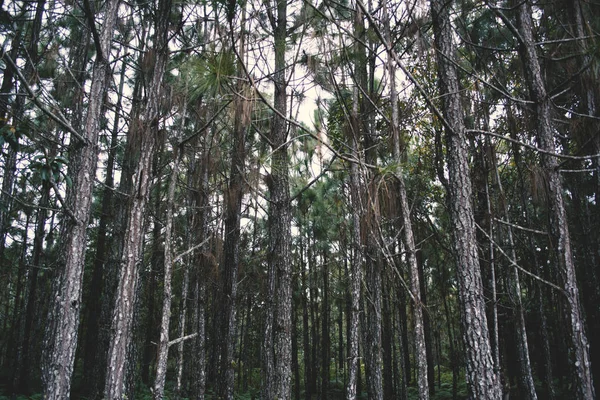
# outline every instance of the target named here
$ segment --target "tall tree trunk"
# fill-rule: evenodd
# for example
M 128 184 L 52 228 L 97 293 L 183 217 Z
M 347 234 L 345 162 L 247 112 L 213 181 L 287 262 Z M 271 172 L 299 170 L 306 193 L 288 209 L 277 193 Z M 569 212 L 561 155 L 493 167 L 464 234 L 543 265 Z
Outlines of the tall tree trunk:
M 205 278 L 207 274 L 209 249 L 208 244 L 204 244 L 195 258 L 196 266 L 194 288 L 194 313 L 193 324 L 197 330 L 197 334 L 194 344 L 193 398 L 197 400 L 204 400 L 206 388 L 206 287 Z M 210 217 L 209 204 L 209 187 L 211 142 L 206 136 L 202 142 L 202 153 L 199 161 L 194 160 L 190 168 L 191 172 L 194 177 L 193 191 L 190 195 L 191 208 L 199 211 L 193 215 L 192 230 L 195 235 L 203 241 L 208 239 L 209 232 L 208 230 Z
M 235 111 L 233 131 L 233 141 L 230 153 L 231 162 L 229 179 L 226 196 L 225 213 L 225 231 L 223 269 L 223 291 L 222 295 L 223 309 L 223 323 L 221 337 L 224 342 L 222 346 L 219 385 L 219 398 L 233 400 L 235 372 L 234 365 L 234 354 L 236 343 L 236 320 L 238 273 L 240 262 L 240 245 L 242 202 L 244 192 L 246 147 L 246 138 L 251 116 L 250 102 L 241 96 L 236 96 L 234 103 Z M 242 21 L 239 53 L 240 57 L 244 57 L 245 51 L 244 21 Z M 240 78 L 236 91 L 241 94 L 248 94 L 249 90 Z M 240 59 L 238 67 L 238 74 L 241 79 L 243 67 Z M 232 47 L 237 45 L 233 42 Z
M 100 220 L 98 224 L 98 230 L 90 289 L 85 302 L 86 306 L 86 316 L 85 320 L 86 332 L 84 344 L 83 377 L 85 392 L 88 396 L 95 397 L 103 390 L 98 376 L 104 376 L 104 371 L 97 367 L 104 365 L 99 354 L 102 350 L 98 345 L 100 334 L 100 329 L 102 302 L 102 296 L 106 296 L 104 284 L 106 282 L 105 267 L 108 261 L 109 236 L 108 227 L 109 221 L 112 217 L 114 179 L 113 175 L 118 138 L 122 99 L 125 80 L 125 75 L 127 64 L 123 63 L 122 65 L 116 109 L 106 167 L 106 177 L 102 194 L 102 200 Z
M 188 297 L 190 282 L 190 270 L 193 258 L 188 255 L 185 259 L 184 273 L 182 285 L 181 289 L 179 317 L 178 322 L 178 337 L 184 337 L 186 333 L 187 318 L 188 310 Z M 186 344 L 183 340 L 178 344 L 177 351 L 177 371 L 175 395 L 175 399 L 180 399 L 182 395 L 184 366 L 186 359 L 184 349 Z M 185 242 L 188 249 L 192 247 L 191 232 L 193 218 L 188 216 L 186 227 Z M 193 181 L 191 171 L 188 171 L 187 182 L 189 188 L 191 188 Z M 188 196 L 186 199 L 186 205 L 191 209 L 192 203 Z M 183 125 L 185 127 L 185 117 Z
M 39 272 L 41 268 L 45 230 L 48 215 L 47 208 L 49 204 L 50 186 L 49 182 L 45 182 L 42 186 L 42 190 L 33 242 L 32 257 L 31 261 L 32 267 L 29 273 L 29 277 L 25 310 L 25 320 L 22 343 L 21 344 L 21 360 L 16 367 L 15 371 L 18 381 L 16 387 L 19 392 L 23 393 L 27 393 L 31 385 L 30 378 L 31 369 L 29 367 L 31 364 L 32 337 L 34 333 L 35 310 L 39 294 L 38 290 Z
M 410 284 L 411 298 L 413 302 L 413 318 L 415 341 L 415 361 L 417 369 L 417 385 L 420 400 L 425 400 L 429 399 L 429 389 L 426 344 L 423 311 L 423 303 L 421 297 L 421 286 L 419 274 L 419 268 L 417 263 L 416 250 L 405 183 L 401 172 L 396 175 L 398 186 L 398 196 L 400 212 L 403 226 L 402 230 L 403 234 L 403 238 L 410 279 Z M 394 124 L 393 132 L 394 140 L 394 154 L 396 162 L 400 162 L 399 133 L 398 125 Z M 394 121 L 394 115 L 391 120 Z
M 417 368 L 417 385 L 420 400 L 425 400 L 429 399 L 428 363 L 421 291 L 421 286 L 415 245 L 407 193 L 402 170 L 399 166 L 396 174 L 400 215 L 402 223 L 403 238 L 410 279 L 410 289 L 413 302 L 413 317 L 415 341 L 415 360 Z M 393 54 L 388 54 L 387 66 L 390 82 L 391 120 L 393 151 L 394 160 L 400 166 L 402 162 L 401 151 L 398 103 L 396 84 L 396 68 Z M 388 42 L 387 48 L 392 49 L 389 21 L 387 14 L 387 8 L 385 8 L 385 19 L 386 26 L 384 27 L 385 37 Z
M 453 31 L 450 20 L 450 8 L 453 3 L 445 0 L 431 0 L 431 6 L 438 65 L 440 93 L 443 97 L 443 113 L 445 122 L 449 183 L 449 198 L 451 222 L 459 288 L 459 300 L 466 356 L 466 375 L 470 395 L 476 398 L 495 400 L 500 400 L 502 396 L 501 384 L 493 365 L 488 329 L 476 238 L 472 198 L 472 190 L 468 160 L 465 130 L 457 69 L 455 63 L 455 50 L 453 42 Z
M 365 209 L 364 218 L 362 222 L 361 243 L 364 249 L 364 257 L 366 289 L 365 293 L 366 297 L 366 324 L 363 331 L 364 335 L 367 392 L 370 399 L 379 400 L 383 398 L 383 383 L 381 369 L 382 364 L 381 353 L 381 291 L 381 268 L 382 264 L 378 240 L 379 234 L 379 198 L 376 177 L 370 170 L 363 169 L 366 184 L 363 188 L 365 192 Z M 376 144 L 374 130 L 374 110 L 371 106 L 367 97 L 373 98 L 374 90 L 373 86 L 374 78 L 374 52 L 365 27 L 365 21 L 364 10 L 357 4 L 355 8 L 354 21 L 354 33 L 361 41 L 356 43 L 356 55 L 357 59 L 354 71 L 358 109 L 356 114 L 360 122 L 356 125 L 358 130 L 353 133 L 362 137 L 365 162 L 370 165 L 377 165 Z
M 90 92 L 90 97 L 83 135 L 83 142 L 73 138 L 76 157 L 71 161 L 78 171 L 73 180 L 73 186 L 68 196 L 67 203 L 70 211 L 65 222 L 62 247 L 63 251 L 62 267 L 56 279 L 53 299 L 47 331 L 45 364 L 43 377 L 44 389 L 44 398 L 49 400 L 69 398 L 77 340 L 82 294 L 82 285 L 88 224 L 92 199 L 92 191 L 97 161 L 97 147 L 103 101 L 108 79 L 110 50 L 118 5 L 118 0 L 109 0 L 105 6 L 104 22 L 99 40 L 96 44 L 96 57 Z M 89 16 L 92 21 L 94 16 Z
M 541 337 L 542 357 L 542 365 L 538 368 L 543 379 L 545 388 L 544 398 L 551 400 L 555 399 L 554 378 L 552 363 L 552 355 L 548 329 L 547 317 L 544 305 L 544 301 L 546 297 L 543 292 L 544 284 L 536 281 L 533 301 L 536 306 L 539 319 L 539 336 Z M 520 148 L 516 143 L 512 146 L 519 184 L 520 204 L 523 209 L 526 225 L 531 226 L 532 224 L 530 212 L 528 207 L 529 199 L 527 193 Z M 537 245 L 532 235 L 528 235 L 527 242 L 530 252 L 535 274 L 541 276 L 541 270 L 536 249 Z M 512 107 L 507 106 L 507 112 L 511 136 L 516 136 L 518 127 L 514 125 L 515 118 L 513 114 Z
M 579 296 L 574 262 L 571 247 L 567 217 L 563 197 L 563 188 L 558 167 L 558 158 L 545 154 L 541 154 L 541 164 L 545 171 L 548 187 L 549 226 L 556 249 L 558 263 L 559 275 L 563 277 L 563 284 L 566 297 L 571 333 L 573 360 L 576 382 L 576 395 L 578 399 L 594 399 L 594 388 L 590 362 L 588 344 Z M 517 5 L 517 26 L 520 36 L 521 43 L 520 52 L 531 97 L 535 104 L 536 130 L 539 148 L 553 154 L 556 150 L 554 142 L 553 125 L 551 110 L 551 99 L 547 94 L 533 36 L 533 23 L 531 15 L 531 9 L 528 2 L 522 2 Z
M 181 158 L 181 148 L 175 147 L 173 154 L 173 158 L 172 169 L 169 181 L 167 203 L 167 212 L 165 224 L 164 245 L 164 265 L 163 288 L 163 303 L 160 330 L 160 336 L 157 353 L 157 366 L 153 394 L 154 400 L 162 400 L 164 393 L 164 387 L 166 379 L 167 365 L 169 346 L 169 331 L 171 312 L 171 306 L 173 293 L 172 286 L 173 260 L 172 240 L 173 232 L 173 213 L 177 180 Z M 182 117 L 185 118 L 185 112 Z
M 326 399 L 328 395 L 330 375 L 330 329 L 329 292 L 330 288 L 329 281 L 329 268 L 327 254 L 328 250 L 324 250 L 322 256 L 323 264 L 322 268 L 323 286 L 323 300 L 321 317 L 322 321 L 321 346 L 321 398 Z
M 4 254 L 6 243 L 6 234 L 10 225 L 9 214 L 11 208 L 13 187 L 17 161 L 17 149 L 13 144 L 9 144 L 3 170 L 2 183 L 2 190 L 0 193 L 0 204 L 2 207 L 0 210 L 0 263 L 4 264 Z M 0 88 L 0 129 L 4 129 L 7 125 L 9 108 L 9 96 L 14 87 L 14 72 L 12 68 L 8 68 L 3 71 L 2 84 Z M 10 56 L 12 60 L 16 61 L 21 43 L 22 33 L 22 28 L 18 27 L 11 42 Z
M 273 77 L 274 89 L 274 109 L 276 113 L 273 117 L 270 140 L 273 151 L 268 185 L 270 197 L 269 218 L 269 287 L 268 302 L 270 306 L 267 311 L 272 322 L 267 321 L 265 328 L 265 337 L 272 337 L 272 345 L 266 341 L 264 350 L 267 362 L 264 369 L 266 377 L 265 388 L 266 398 L 289 399 L 291 395 L 291 310 L 292 303 L 291 280 L 291 217 L 289 187 L 289 159 L 287 142 L 288 132 L 288 125 L 286 121 L 287 108 L 286 46 L 287 0 L 276 0 L 276 15 L 271 22 L 274 39 L 274 56 L 275 60 Z
M 151 182 L 151 162 L 153 157 L 160 118 L 160 107 L 161 86 L 168 58 L 169 18 L 171 4 L 170 0 L 161 0 L 158 5 L 156 25 L 155 45 L 153 50 L 147 53 L 147 57 L 154 57 L 153 70 L 147 91 L 148 97 L 142 117 L 133 133 L 140 142 L 137 165 L 134 171 L 132 179 L 133 184 L 128 203 L 129 214 L 125 231 L 125 243 L 113 315 L 111 343 L 109 347 L 107 373 L 105 385 L 105 397 L 113 399 L 122 398 L 125 388 L 125 367 L 127 360 L 127 352 L 133 336 L 133 319 L 137 297 L 136 291 L 144 234 L 145 209 Z
M 305 396 L 306 400 L 311 400 L 313 389 L 312 385 L 313 365 L 311 361 L 311 352 L 309 315 L 308 296 L 308 287 L 306 275 L 306 269 L 304 259 L 304 252 L 303 239 L 301 236 L 300 241 L 301 272 L 302 298 L 301 297 L 303 317 L 303 342 L 304 364 L 305 392 Z
M 349 274 L 349 290 L 350 306 L 348 312 L 348 380 L 346 388 L 346 400 L 353 400 L 357 398 L 357 382 L 360 371 L 359 346 L 359 330 L 362 276 L 362 271 L 364 262 L 361 241 L 361 223 L 363 212 L 361 191 L 362 186 L 358 163 L 352 163 L 350 167 L 350 193 L 352 213 L 352 259 Z M 351 131 L 348 139 L 353 156 L 359 159 L 358 140 L 358 91 L 355 90 L 351 120 Z
M 390 304 L 391 300 L 390 280 L 388 274 L 384 274 L 385 278 L 382 283 L 383 296 L 382 307 L 382 320 L 383 324 L 382 329 L 383 372 L 383 395 L 384 399 L 389 399 L 396 398 L 394 390 L 393 350 L 394 346 L 393 324 L 392 315 Z
M 299 352 L 299 348 L 298 344 L 299 340 L 298 335 L 298 315 L 297 311 L 299 305 L 297 293 L 299 293 L 298 274 L 293 274 L 293 293 L 292 322 L 292 370 L 294 374 L 293 395 L 294 400 L 300 400 L 301 396 L 301 380 L 300 375 Z M 241 337 L 243 338 L 243 324 Z M 240 353 L 241 355 L 241 348 Z
M 533 378 L 530 359 L 528 341 L 522 299 L 522 294 L 518 269 L 514 266 L 511 271 L 507 274 L 507 286 L 513 302 L 514 309 L 513 313 L 516 332 L 515 337 L 517 348 L 517 356 L 519 364 L 519 376 L 520 392 L 524 398 L 531 400 L 537 400 L 537 395 Z M 497 160 L 494 158 L 488 161 L 492 163 L 491 167 L 495 177 L 494 179 L 497 185 L 500 199 L 506 199 L 497 164 Z M 516 248 L 513 237 L 512 229 L 509 225 L 505 227 L 507 246 L 508 244 L 509 254 L 512 260 L 517 260 Z M 503 219 L 510 224 L 510 216 L 507 202 L 501 200 L 503 211 Z M 492 146 L 488 138 L 485 142 L 488 149 Z M 485 153 L 495 155 L 496 152 L 488 151 Z

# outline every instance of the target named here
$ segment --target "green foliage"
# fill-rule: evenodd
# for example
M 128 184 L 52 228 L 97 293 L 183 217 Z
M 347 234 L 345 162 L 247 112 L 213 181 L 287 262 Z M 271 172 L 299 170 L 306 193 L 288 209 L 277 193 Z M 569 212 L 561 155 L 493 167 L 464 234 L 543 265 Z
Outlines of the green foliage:
M 232 83 L 236 68 L 235 54 L 232 51 L 224 50 L 213 52 L 207 52 L 200 57 L 188 57 L 182 64 L 178 66 L 179 75 L 176 84 L 181 92 L 186 94 L 191 101 L 207 97 L 211 98 L 220 96 L 225 94 L 227 89 Z
M 68 186 L 72 186 L 72 179 L 62 170 L 68 165 L 68 161 L 65 157 L 61 156 L 50 157 L 44 154 L 35 156 L 29 167 L 38 175 L 43 182 L 48 182 L 52 181 L 57 182 L 61 182 L 63 179 Z

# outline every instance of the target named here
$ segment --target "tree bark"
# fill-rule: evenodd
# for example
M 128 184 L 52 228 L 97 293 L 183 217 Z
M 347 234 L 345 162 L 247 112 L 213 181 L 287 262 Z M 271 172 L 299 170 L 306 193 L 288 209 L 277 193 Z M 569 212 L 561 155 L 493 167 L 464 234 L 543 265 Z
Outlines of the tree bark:
M 230 155 L 231 160 L 229 181 L 226 194 L 225 213 L 225 231 L 223 269 L 223 291 L 222 295 L 223 307 L 223 323 L 221 335 L 223 342 L 222 347 L 219 384 L 219 398 L 233 400 L 235 377 L 234 360 L 236 341 L 236 322 L 238 274 L 240 263 L 240 245 L 242 202 L 244 193 L 246 146 L 246 138 L 250 119 L 251 105 L 249 101 L 241 96 L 237 96 L 234 102 L 235 111 L 233 131 L 233 140 Z M 245 54 L 244 21 L 242 23 L 239 54 L 242 58 Z M 236 91 L 241 94 L 250 92 L 246 86 L 240 78 Z M 238 75 L 241 79 L 243 67 L 239 60 Z M 233 42 L 231 46 L 237 46 Z
M 132 177 L 133 184 L 128 203 L 129 214 L 125 231 L 125 243 L 113 314 L 111 343 L 109 347 L 107 373 L 105 385 L 105 397 L 112 399 L 119 399 L 123 397 L 125 388 L 125 367 L 127 360 L 127 350 L 133 337 L 133 319 L 137 297 L 136 289 L 138 278 L 144 234 L 144 225 L 146 204 L 151 183 L 151 164 L 155 148 L 157 132 L 160 119 L 160 106 L 161 86 L 168 58 L 168 38 L 169 16 L 171 5 L 170 0 L 161 0 L 159 4 L 154 51 L 155 61 L 152 76 L 147 89 L 148 97 L 142 117 L 133 133 L 140 142 L 138 163 Z
M 163 304 L 160 328 L 160 337 L 158 345 L 157 365 L 156 376 L 154 385 L 153 396 L 155 400 L 162 400 L 164 395 L 164 388 L 166 377 L 169 343 L 169 331 L 171 312 L 171 306 L 173 293 L 172 286 L 173 260 L 172 240 L 173 232 L 173 213 L 175 197 L 175 192 L 179 170 L 179 166 L 181 159 L 180 148 L 176 147 L 173 153 L 173 158 L 172 169 L 169 181 L 167 203 L 167 212 L 165 224 L 164 245 L 164 265 L 163 288 Z
M 125 75 L 127 64 L 123 62 L 122 67 L 116 109 L 106 167 L 105 187 L 102 194 L 101 214 L 98 229 L 95 253 L 89 292 L 85 302 L 87 311 L 85 320 L 86 330 L 84 345 L 84 370 L 85 394 L 94 397 L 102 392 L 102 381 L 97 377 L 105 374 L 101 369 L 105 364 L 105 357 L 98 354 L 104 350 L 98 345 L 100 336 L 100 328 L 103 296 L 107 296 L 104 285 L 106 281 L 105 272 L 105 266 L 108 261 L 110 241 L 108 226 L 109 221 L 112 217 L 114 179 L 113 175 L 118 138 L 122 96 L 125 82 Z
M 570 325 L 573 356 L 573 364 L 576 381 L 576 397 L 581 400 L 594 398 L 594 388 L 589 355 L 589 347 L 580 302 L 575 268 L 569 234 L 568 222 L 563 197 L 563 188 L 558 168 L 558 160 L 554 155 L 541 154 L 541 164 L 545 171 L 548 188 L 549 226 L 556 249 L 559 273 L 563 278 L 563 282 L 566 298 Z M 551 104 L 551 98 L 547 94 L 533 36 L 533 24 L 530 5 L 527 1 L 517 4 L 517 28 L 519 32 L 521 44 L 520 51 L 530 95 L 535 104 L 536 130 L 538 144 L 541 149 L 552 153 L 556 152 L 554 140 Z
M 348 380 L 346 388 L 346 400 L 353 400 L 357 398 L 357 382 L 360 371 L 359 346 L 359 331 L 361 294 L 362 272 L 364 262 L 361 241 L 361 223 L 363 212 L 361 189 L 361 179 L 357 163 L 352 163 L 350 167 L 350 194 L 352 222 L 352 259 L 348 278 L 350 287 L 349 294 L 350 299 L 348 331 Z M 351 133 L 348 139 L 353 156 L 359 158 L 357 131 L 358 131 L 358 92 L 355 90 L 351 120 Z
M 524 313 L 522 301 L 522 293 L 518 269 L 514 266 L 511 271 L 507 274 L 507 284 L 514 308 L 513 313 L 515 328 L 515 337 L 517 348 L 517 356 L 519 364 L 519 376 L 520 392 L 524 398 L 532 400 L 538 400 L 533 378 L 529 353 L 528 339 L 526 330 Z M 496 158 L 489 160 L 498 190 L 500 199 L 506 199 L 497 164 Z M 516 248 L 513 237 L 512 229 L 510 225 L 505 227 L 507 245 L 509 250 L 509 254 L 512 260 L 517 260 Z M 502 205 L 503 219 L 510 223 L 510 218 L 508 206 L 506 202 L 501 200 Z M 488 138 L 486 142 L 486 148 L 492 146 Z M 486 152 L 489 154 L 495 154 L 495 152 Z
M 273 118 L 270 139 L 272 150 L 271 169 L 269 177 L 269 192 L 270 196 L 269 215 L 269 300 L 271 307 L 267 312 L 271 314 L 266 322 L 265 337 L 272 337 L 272 344 L 265 342 L 266 361 L 264 372 L 266 376 L 265 389 L 265 397 L 285 400 L 291 397 L 291 311 L 292 302 L 291 279 L 291 217 L 289 187 L 289 159 L 287 142 L 288 132 L 288 125 L 285 119 L 287 115 L 287 84 L 285 55 L 286 47 L 287 0 L 276 0 L 276 14 L 272 21 L 274 40 L 274 56 L 275 60 L 273 77 L 274 89 L 274 108 L 276 112 Z
M 437 54 L 440 93 L 443 97 L 442 111 L 447 124 L 445 125 L 449 182 L 449 198 L 452 232 L 459 287 L 459 300 L 463 330 L 463 337 L 466 353 L 466 374 L 469 392 L 472 397 L 480 399 L 500 400 L 502 396 L 500 381 L 493 364 L 488 329 L 476 238 L 472 200 L 472 188 L 469 169 L 465 130 L 457 69 L 454 63 L 455 51 L 449 9 L 453 3 L 445 0 L 431 0 L 431 8 Z
M 94 179 L 98 155 L 97 147 L 103 99 L 108 83 L 110 48 L 115 24 L 118 0 L 109 0 L 105 6 L 105 17 L 95 62 L 90 92 L 90 101 L 84 127 L 84 143 L 77 143 L 76 160 L 72 160 L 78 171 L 73 180 L 73 188 L 67 201 L 73 215 L 65 221 L 63 238 L 63 265 L 57 276 L 45 343 L 47 350 L 43 377 L 44 399 L 67 399 L 70 394 L 71 384 L 79 324 L 88 222 L 90 215 Z

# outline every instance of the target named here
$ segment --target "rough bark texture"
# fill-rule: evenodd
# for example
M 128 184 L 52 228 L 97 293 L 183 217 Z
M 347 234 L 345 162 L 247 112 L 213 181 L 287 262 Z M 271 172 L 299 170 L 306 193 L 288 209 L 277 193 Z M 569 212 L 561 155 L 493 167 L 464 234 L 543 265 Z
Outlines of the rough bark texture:
M 104 375 L 105 359 L 105 350 L 99 346 L 103 296 L 107 296 L 104 285 L 106 281 L 105 271 L 109 256 L 110 240 L 108 229 L 109 220 L 115 216 L 112 215 L 114 179 L 113 175 L 119 130 L 119 123 L 121 111 L 121 104 L 125 80 L 126 62 L 122 65 L 117 104 L 111 137 L 110 148 L 107 160 L 105 185 L 102 195 L 101 213 L 98 230 L 92 275 L 90 285 L 91 289 L 87 295 L 87 313 L 85 322 L 86 328 L 86 333 L 84 345 L 84 371 L 85 393 L 89 396 L 94 397 L 101 393 L 103 380 L 98 378 Z
M 237 96 L 234 103 L 235 108 L 233 139 L 232 147 L 230 153 L 231 162 L 229 182 L 227 190 L 225 209 L 225 235 L 223 269 L 223 304 L 224 310 L 222 336 L 224 343 L 222 347 L 219 386 L 219 398 L 232 400 L 234 395 L 234 382 L 235 378 L 234 359 L 234 354 L 236 342 L 236 320 L 238 275 L 240 260 L 240 226 L 241 220 L 243 191 L 245 178 L 246 138 L 248 127 L 250 123 L 250 103 L 247 99 Z M 238 93 L 247 93 L 246 86 L 240 79 L 237 89 Z M 245 54 L 243 37 L 240 44 L 240 56 Z M 243 66 L 239 65 L 240 74 Z
M 400 148 L 398 103 L 396 85 L 396 70 L 393 57 L 390 53 L 388 61 L 388 70 L 390 78 L 390 96 L 392 104 L 392 113 L 391 117 L 392 127 L 393 151 L 394 160 L 398 165 L 399 173 L 397 173 L 398 189 L 398 196 L 403 233 L 403 239 L 410 278 L 410 287 L 413 303 L 413 317 L 415 341 L 415 356 L 417 367 L 417 386 L 420 400 L 429 400 L 428 366 L 423 311 L 423 304 L 421 298 L 421 286 L 411 219 L 406 188 L 401 168 L 401 148 Z M 386 35 L 389 39 L 389 27 L 386 27 Z
M 541 162 L 546 174 L 548 189 L 549 225 L 553 240 L 556 246 L 559 274 L 562 278 L 566 297 L 570 324 L 574 367 L 576 382 L 576 395 L 578 399 L 594 399 L 594 388 L 589 355 L 589 347 L 584 324 L 569 233 L 568 222 L 563 197 L 563 188 L 558 168 L 558 160 L 555 156 L 541 155 Z M 538 145 L 541 149 L 554 153 L 556 149 L 553 132 L 551 109 L 551 98 L 547 95 L 537 54 L 533 34 L 533 23 L 531 15 L 531 9 L 528 2 L 522 2 L 517 5 L 517 26 L 520 36 L 521 43 L 520 52 L 531 97 L 535 104 L 536 130 Z
M 162 400 L 164 393 L 164 388 L 166 379 L 167 365 L 169 346 L 169 331 L 171 312 L 172 294 L 173 255 L 172 244 L 173 220 L 173 212 L 176 187 L 180 161 L 181 160 L 179 149 L 175 148 L 173 155 L 173 164 L 168 187 L 167 212 L 165 228 L 164 253 L 163 299 L 163 303 L 158 350 L 156 376 L 154 386 L 153 396 L 155 400 Z
M 445 126 L 449 180 L 449 200 L 453 239 L 459 289 L 459 301 L 463 331 L 463 338 L 466 354 L 466 375 L 470 396 L 479 399 L 500 400 L 502 396 L 501 386 L 493 365 L 489 337 L 476 239 L 472 199 L 472 189 L 469 170 L 465 131 L 456 66 L 453 63 L 455 52 L 453 41 L 453 31 L 450 20 L 449 9 L 453 2 L 444 0 L 431 0 L 431 7 L 437 55 L 440 92 L 443 97 L 443 114 L 449 126 Z
M 196 269 L 194 289 L 194 298 L 195 302 L 194 317 L 194 325 L 197 330 L 197 336 L 194 345 L 194 370 L 193 374 L 194 380 L 194 398 L 197 400 L 203 400 L 205 395 L 206 385 L 206 293 L 205 275 L 208 267 L 206 254 L 209 254 L 209 247 L 206 243 L 201 249 L 202 252 L 196 257 Z M 203 151 L 199 165 L 192 168 L 197 175 L 194 192 L 191 199 L 193 209 L 199 210 L 194 216 L 194 220 L 192 226 L 192 230 L 198 233 L 200 240 L 205 240 L 208 236 L 208 222 L 210 218 L 209 207 L 209 180 L 210 146 L 205 140 Z
M 408 203 L 406 189 L 403 177 L 398 174 L 398 187 L 401 215 L 403 223 L 403 238 L 410 277 L 410 286 L 413 303 L 413 317 L 415 349 L 415 360 L 417 368 L 417 386 L 420 400 L 425 400 L 429 399 L 428 366 L 427 361 L 426 341 L 424 327 L 423 306 L 421 295 L 419 273 L 419 269 L 417 264 L 416 249 L 410 216 L 410 209 Z
M 272 348 L 265 342 L 264 353 L 266 363 L 264 370 L 266 380 L 264 384 L 266 397 L 281 400 L 289 399 L 291 395 L 291 327 L 292 298 L 291 283 L 291 217 L 289 187 L 289 159 L 287 142 L 288 132 L 288 125 L 285 119 L 287 112 L 287 84 L 285 55 L 286 43 L 287 0 L 278 0 L 276 4 L 276 18 L 272 22 L 274 37 L 274 51 L 275 61 L 273 77 L 274 89 L 274 108 L 277 112 L 273 117 L 270 140 L 273 150 L 269 180 L 270 207 L 269 212 L 269 294 L 270 308 L 265 329 L 265 336 L 272 336 Z M 272 366 L 268 365 L 272 361 Z
M 145 109 L 141 119 L 133 132 L 140 142 L 138 163 L 132 176 L 133 184 L 128 203 L 129 212 L 125 237 L 122 264 L 120 272 L 113 314 L 112 329 L 105 386 L 105 397 L 111 399 L 120 399 L 124 396 L 127 355 L 133 334 L 133 319 L 137 296 L 136 292 L 144 234 L 145 210 L 151 183 L 151 166 L 160 116 L 159 109 L 162 82 L 168 56 L 167 48 L 169 16 L 171 1 L 165 0 L 159 3 L 158 17 L 156 28 L 157 32 L 154 53 L 156 57 L 152 77 L 147 90 L 148 96 Z
M 519 376 L 520 392 L 524 399 L 537 400 L 537 396 L 532 373 L 529 351 L 528 339 L 525 322 L 519 273 L 517 268 L 513 267 L 508 273 L 507 280 L 508 287 L 514 307 L 513 314 L 516 332 L 515 333 L 515 339 L 517 347 L 517 355 L 519 366 Z M 517 260 L 513 235 L 512 228 L 509 226 L 505 227 L 507 245 L 510 250 L 510 255 L 512 260 Z M 496 160 L 489 160 L 492 165 L 492 170 L 495 176 L 495 182 L 497 182 L 498 190 L 500 198 L 505 198 L 503 187 Z M 508 205 L 503 201 L 503 219 L 510 223 L 510 217 Z
M 46 342 L 47 356 L 43 375 L 45 399 L 69 399 L 79 323 L 82 294 L 82 285 L 87 235 L 87 227 L 91 209 L 92 193 L 97 161 L 97 145 L 100 128 L 100 119 L 104 95 L 107 85 L 110 49 L 116 17 L 118 0 L 109 0 L 106 4 L 105 18 L 100 38 L 100 53 L 96 54 L 88 108 L 83 135 L 86 141 L 77 152 L 77 159 L 73 161 L 78 167 L 70 197 L 67 202 L 73 214 L 65 223 L 63 249 L 64 258 L 63 265 L 57 277 L 47 332 Z
M 359 171 L 359 167 L 356 163 L 352 163 L 350 167 L 350 193 L 352 208 L 352 260 L 349 273 L 349 295 L 350 299 L 348 331 L 348 381 L 346 387 L 346 400 L 353 400 L 357 398 L 357 383 L 359 372 L 359 331 L 361 294 L 362 272 L 364 262 L 361 241 L 361 235 L 360 228 L 363 211 L 361 191 L 361 179 Z M 349 140 L 353 155 L 358 159 L 358 145 L 356 136 L 358 128 L 358 95 L 356 91 L 354 96 L 352 122 L 352 134 Z

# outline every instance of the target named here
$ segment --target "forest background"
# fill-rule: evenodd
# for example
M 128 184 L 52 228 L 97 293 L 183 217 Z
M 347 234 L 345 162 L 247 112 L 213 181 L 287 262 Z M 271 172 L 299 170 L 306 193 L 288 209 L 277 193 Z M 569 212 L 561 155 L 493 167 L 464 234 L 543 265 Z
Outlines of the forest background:
M 592 0 L 338 0 L 132 0 L 0 0 L 1 81 L 0 92 L 0 398 L 89 399 L 179 398 L 348 399 L 502 399 L 594 399 L 600 380 L 600 130 L 600 4 Z

